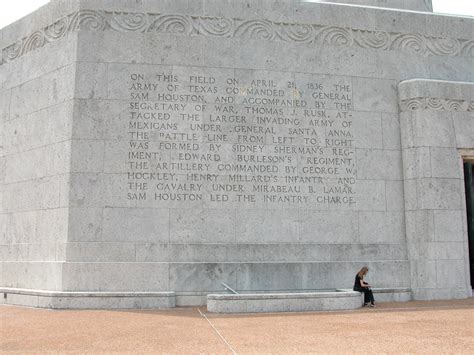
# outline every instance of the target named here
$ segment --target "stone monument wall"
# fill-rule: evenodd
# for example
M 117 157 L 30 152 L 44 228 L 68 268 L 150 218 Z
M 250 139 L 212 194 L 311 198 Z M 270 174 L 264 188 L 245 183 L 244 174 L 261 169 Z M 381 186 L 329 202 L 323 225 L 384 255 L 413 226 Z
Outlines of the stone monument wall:
M 41 13 L 2 31 L 2 111 L 3 139 L 2 212 L 2 286 L 70 291 L 176 291 L 178 304 L 202 304 L 205 293 L 222 290 L 222 281 L 241 291 L 350 288 L 355 271 L 365 264 L 371 269 L 371 281 L 379 287 L 420 287 L 419 298 L 436 298 L 446 275 L 438 273 L 436 284 L 418 284 L 423 268 L 433 270 L 432 258 L 445 259 L 441 254 L 424 258 L 419 256 L 426 246 L 419 243 L 412 222 L 412 183 L 408 163 L 410 148 L 400 130 L 406 95 L 396 87 L 403 80 L 418 78 L 472 82 L 473 20 L 466 18 L 329 4 L 269 1 L 168 1 L 150 2 L 82 1 L 74 4 L 52 1 Z M 441 294 L 445 297 L 462 297 L 468 294 L 466 263 L 463 193 L 460 189 L 442 217 L 455 213 L 459 232 L 453 238 L 453 253 L 447 259 L 463 276 L 453 282 L 457 292 Z M 14 29 L 30 22 L 21 42 Z M 17 268 L 44 276 L 18 277 Z M 432 150 L 432 154 L 455 154 L 454 145 L 449 152 Z M 54 272 L 41 268 L 52 264 Z M 459 189 L 462 179 L 453 182 Z
M 51 43 L 41 47 L 44 40 L 36 31 L 55 22 L 62 13 L 58 7 L 48 6 L 1 31 L 2 61 L 0 67 L 0 209 L 0 263 L 1 285 L 30 289 L 62 290 L 62 263 L 65 259 L 65 248 L 68 237 L 70 168 L 72 159 L 71 144 L 72 121 L 74 109 L 76 66 L 75 62 L 76 34 L 60 39 L 53 28 L 45 32 Z M 22 37 L 24 46 L 4 48 L 19 42 Z M 18 60 L 10 60 L 18 56 L 22 57 Z

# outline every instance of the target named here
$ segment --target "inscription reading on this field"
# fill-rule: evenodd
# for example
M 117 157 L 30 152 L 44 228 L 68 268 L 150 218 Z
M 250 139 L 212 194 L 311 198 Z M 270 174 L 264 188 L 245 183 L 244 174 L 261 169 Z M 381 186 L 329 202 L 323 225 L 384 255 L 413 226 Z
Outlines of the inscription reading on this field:
M 153 205 L 191 203 L 228 205 L 233 204 L 257 207 L 300 206 L 304 208 L 326 208 L 331 205 L 352 206 L 356 203 L 355 188 L 356 182 L 355 150 L 354 146 L 352 89 L 350 79 L 341 77 L 264 71 L 154 66 L 150 68 L 127 72 L 128 117 L 128 132 L 126 167 L 128 175 L 126 199 Z

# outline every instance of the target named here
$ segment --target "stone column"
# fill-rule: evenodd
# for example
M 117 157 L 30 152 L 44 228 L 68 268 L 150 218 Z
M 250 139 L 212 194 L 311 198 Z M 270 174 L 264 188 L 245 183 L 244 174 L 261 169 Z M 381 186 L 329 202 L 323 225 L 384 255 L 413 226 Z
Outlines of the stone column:
M 474 84 L 466 83 L 415 79 L 399 83 L 400 113 L 404 179 L 407 241 L 411 271 L 411 282 L 414 299 L 466 298 L 471 294 L 469 271 L 469 261 L 464 180 L 462 161 L 474 146 Z

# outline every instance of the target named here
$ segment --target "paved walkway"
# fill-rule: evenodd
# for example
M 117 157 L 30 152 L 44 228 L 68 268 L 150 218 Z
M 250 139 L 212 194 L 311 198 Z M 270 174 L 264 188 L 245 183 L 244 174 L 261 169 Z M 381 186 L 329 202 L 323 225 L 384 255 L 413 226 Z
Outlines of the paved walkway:
M 465 300 L 395 303 L 384 303 L 373 309 L 362 309 L 353 311 L 230 315 L 207 314 L 204 307 L 179 308 L 166 311 L 45 310 L 10 306 L 0 306 L 0 351 L 34 352 L 111 352 L 200 353 L 230 354 L 235 353 L 276 353 L 287 354 L 320 352 L 421 353 L 474 353 L 474 298 Z

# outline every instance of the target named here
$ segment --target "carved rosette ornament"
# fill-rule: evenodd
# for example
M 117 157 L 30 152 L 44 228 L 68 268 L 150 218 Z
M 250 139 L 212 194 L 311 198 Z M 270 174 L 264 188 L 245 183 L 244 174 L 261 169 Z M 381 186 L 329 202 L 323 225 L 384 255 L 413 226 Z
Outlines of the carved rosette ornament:
M 377 50 L 408 52 L 423 56 L 451 56 L 474 57 L 474 40 L 430 37 L 417 34 L 408 34 L 366 30 L 314 24 L 286 23 L 261 19 L 255 20 L 246 20 L 235 18 L 149 13 L 139 13 L 81 10 L 61 18 L 52 24 L 2 49 L 1 64 L 12 61 L 27 53 L 64 37 L 70 33 L 81 30 L 88 31 L 103 31 L 164 33 L 185 36 L 206 36 L 232 38 L 244 38 L 267 41 L 274 41 L 350 47 L 358 47 Z

